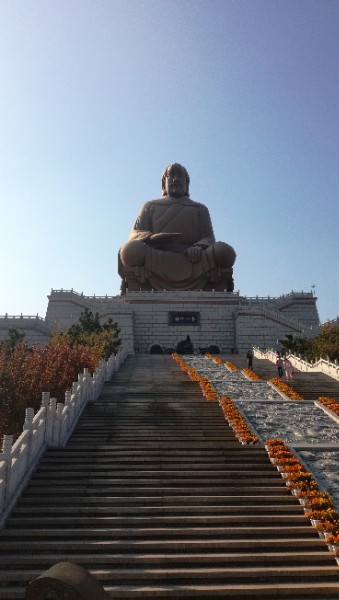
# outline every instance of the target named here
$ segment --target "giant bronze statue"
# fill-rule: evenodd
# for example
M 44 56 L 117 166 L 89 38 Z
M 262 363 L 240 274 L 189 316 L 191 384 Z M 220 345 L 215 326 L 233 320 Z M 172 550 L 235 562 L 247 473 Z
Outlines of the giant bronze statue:
M 236 255 L 234 249 L 224 242 L 216 242 L 209 213 L 207 207 L 189 198 L 189 175 L 184 167 L 175 163 L 166 168 L 162 178 L 163 198 L 146 202 L 141 209 L 128 240 L 119 251 L 118 268 L 122 281 L 121 292 L 125 295 L 126 289 L 130 291 L 149 290 L 222 290 L 233 291 L 233 266 Z

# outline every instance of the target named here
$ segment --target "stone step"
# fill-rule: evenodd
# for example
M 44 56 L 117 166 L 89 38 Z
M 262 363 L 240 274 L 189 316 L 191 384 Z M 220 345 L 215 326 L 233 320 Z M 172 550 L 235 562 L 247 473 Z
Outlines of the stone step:
M 299 371 L 294 368 L 293 380 L 289 383 L 284 376 L 281 380 L 287 383 L 298 393 L 307 400 L 315 400 L 320 396 L 329 396 L 339 401 L 339 382 L 321 373 L 310 373 Z M 274 363 L 267 360 L 254 358 L 254 372 L 256 373 L 265 380 L 278 376 L 277 369 Z M 244 360 L 235 358 L 233 360 L 240 368 L 244 368 Z
M 260 457 L 256 460 L 243 461 L 239 457 L 236 461 L 232 459 L 213 457 L 201 457 L 197 456 L 190 459 L 186 456 L 169 458 L 163 457 L 151 457 L 140 453 L 139 456 L 131 456 L 123 458 L 120 453 L 116 460 L 113 456 L 94 457 L 70 457 L 64 456 L 60 458 L 44 459 L 38 467 L 36 473 L 54 471 L 61 468 L 66 471 L 76 469 L 78 472 L 86 468 L 106 471 L 113 468 L 117 471 L 129 469 L 158 470 L 160 469 L 166 471 L 170 470 L 181 471 L 194 470 L 198 471 L 210 470 L 223 472 L 233 470 L 239 471 L 254 470 L 259 471 L 264 470 L 273 473 L 277 472 L 276 468 L 265 460 Z
M 174 587 L 170 585 L 152 586 L 111 586 L 105 587 L 107 594 L 112 598 L 122 600 L 126 598 L 130 599 L 143 598 L 148 600 L 152 597 L 174 600 L 182 598 L 193 598 L 197 600 L 204 600 L 210 597 L 234 600 L 245 600 L 249 598 L 253 600 L 261 600 L 265 598 L 272 600 L 280 600 L 284 598 L 291 600 L 322 600 L 326 598 L 338 598 L 338 586 L 335 582 L 325 583 L 316 582 L 310 583 L 305 582 L 301 583 L 281 583 L 277 584 L 273 583 L 245 584 L 214 584 L 207 585 L 199 584 L 186 584 Z M 25 588 L 16 586 L 8 590 L 0 590 L 0 600 L 20 600 L 25 598 Z
M 265 493 L 261 495 L 243 494 L 243 493 L 228 495 L 201 495 L 198 497 L 194 494 L 191 496 L 184 495 L 172 496 L 128 496 L 113 496 L 108 494 L 104 494 L 99 496 L 92 495 L 84 496 L 67 496 L 62 495 L 57 497 L 52 493 L 48 498 L 48 506 L 60 506 L 64 505 L 69 506 L 71 497 L 71 504 L 74 506 L 118 506 L 123 507 L 128 505 L 136 507 L 140 506 L 185 507 L 205 506 L 214 507 L 220 505 L 225 506 L 232 505 L 236 502 L 240 505 L 249 505 L 258 504 L 262 506 L 266 506 L 274 504 L 278 506 L 291 504 L 296 507 L 296 499 L 287 493 L 283 495 L 280 494 L 272 495 Z M 39 495 L 27 497 L 24 493 L 20 500 L 20 506 L 33 505 L 40 508 L 46 506 L 47 499 L 45 498 L 39 502 Z
M 243 502 L 235 505 L 228 504 L 216 505 L 202 505 L 186 506 L 182 505 L 172 506 L 142 506 L 138 505 L 104 506 L 97 504 L 89 505 L 91 504 L 78 505 L 80 504 L 55 505 L 49 506 L 44 503 L 39 505 L 39 516 L 48 515 L 55 515 L 55 519 L 60 515 L 72 515 L 73 519 L 79 515 L 97 515 L 116 516 L 127 515 L 131 517 L 138 516 L 171 516 L 175 517 L 186 516 L 193 518 L 201 516 L 216 516 L 247 515 L 270 516 L 275 519 L 279 516 L 287 515 L 291 517 L 295 515 L 300 516 L 300 507 L 298 503 L 282 504 L 266 503 L 262 497 L 262 501 L 255 505 L 247 504 Z M 13 516 L 20 515 L 36 515 L 36 505 L 34 501 L 33 505 L 16 506 L 13 512 Z
M 289 525 L 283 523 L 279 526 L 269 526 L 265 524 L 260 525 L 226 526 L 216 525 L 215 527 L 199 526 L 192 527 L 184 526 L 179 527 L 174 525 L 166 527 L 160 525 L 156 527 L 150 525 L 143 527 L 126 526 L 122 527 L 95 527 L 69 528 L 55 527 L 47 528 L 37 527 L 30 529 L 26 527 L 20 527 L 19 529 L 9 528 L 0 533 L 0 542 L 19 539 L 21 544 L 27 540 L 48 539 L 60 540 L 68 539 L 71 535 L 74 540 L 82 539 L 87 540 L 97 539 L 102 540 L 107 539 L 111 540 L 118 539 L 122 540 L 145 539 L 159 539 L 163 542 L 174 538 L 178 540 L 209 539 L 213 540 L 222 539 L 230 540 L 234 538 L 245 540 L 280 538 L 314 537 L 317 533 L 311 525 Z
M 114 484 L 116 486 L 125 486 L 127 490 L 129 486 L 138 487 L 148 486 L 150 488 L 157 487 L 161 484 L 166 489 L 169 485 L 174 486 L 178 486 L 199 485 L 201 488 L 207 485 L 213 487 L 217 486 L 221 488 L 228 485 L 250 485 L 253 479 L 247 471 L 226 471 L 220 474 L 198 472 L 194 476 L 185 472 L 181 474 L 171 473 L 166 474 L 160 471 L 152 472 L 141 471 L 119 473 L 115 474 L 111 472 L 100 474 L 89 473 L 87 478 L 84 474 L 73 472 L 63 475 L 63 480 L 49 475 L 37 475 L 31 480 L 29 489 L 40 486 L 44 486 L 52 482 L 57 488 L 61 486 L 69 486 L 69 479 L 73 487 L 85 485 L 100 485 L 109 486 Z M 265 472 L 260 471 L 256 472 L 255 483 L 256 487 L 262 485 L 283 487 L 284 484 L 279 474 L 272 473 L 271 471 Z
M 108 568 L 90 569 L 91 574 L 106 587 L 110 585 L 142 585 L 146 583 L 150 586 L 155 585 L 186 585 L 193 581 L 199 584 L 207 583 L 211 580 L 228 586 L 235 583 L 242 584 L 260 583 L 265 575 L 265 582 L 285 582 L 287 577 L 290 583 L 311 582 L 322 581 L 325 576 L 328 581 L 337 582 L 339 592 L 338 569 L 334 560 L 333 565 L 310 566 L 289 566 L 279 567 L 269 566 L 263 567 L 257 566 L 253 568 L 247 566 L 241 567 L 200 567 L 199 569 L 186 567 L 176 568 L 132 568 L 126 569 L 120 568 Z M 19 574 L 11 568 L 5 575 L 0 570 L 0 586 L 2 581 L 17 583 L 29 581 L 36 578 L 40 575 L 39 569 L 22 569 Z
M 116 469 L 102 470 L 98 473 L 96 469 L 88 470 L 87 478 L 85 471 L 71 470 L 63 470 L 63 481 L 72 480 L 76 480 L 77 484 L 86 482 L 91 483 L 95 482 L 98 483 L 102 482 L 109 483 L 114 482 L 118 484 L 124 483 L 128 484 L 138 478 L 138 482 L 142 481 L 156 483 L 164 481 L 171 483 L 183 481 L 186 483 L 193 483 L 197 481 L 206 482 L 221 483 L 230 478 L 237 479 L 253 479 L 253 472 L 242 470 L 237 471 L 233 470 L 228 470 L 210 471 L 200 470 L 192 474 L 192 471 L 183 470 L 181 471 L 162 471 L 160 468 L 152 470 L 132 470 L 114 471 Z M 60 472 L 46 472 L 36 472 L 30 482 L 30 486 L 45 484 L 52 482 L 56 484 L 60 483 Z M 277 480 L 281 484 L 281 478 L 279 474 L 272 473 L 272 469 L 267 469 L 267 471 L 257 470 L 255 474 L 256 483 L 262 480 L 271 481 Z
M 166 567 L 176 567 L 180 568 L 184 565 L 194 567 L 211 563 L 214 567 L 229 566 L 243 567 L 270 566 L 310 565 L 317 564 L 333 566 L 334 562 L 333 556 L 323 548 L 322 551 L 300 549 L 296 554 L 292 551 L 272 552 L 265 551 L 252 553 L 246 551 L 230 553 L 222 552 L 199 553 L 195 552 L 187 552 L 166 554 L 161 552 L 152 554 L 138 553 L 119 554 L 119 553 L 110 554 L 103 552 L 95 555 L 91 554 L 75 553 L 67 555 L 67 560 L 86 567 L 99 568 L 107 565 L 111 567 L 118 566 L 125 568 L 141 566 Z M 22 568 L 33 566 L 43 569 L 60 561 L 60 553 L 45 553 L 32 556 L 18 551 L 15 556 L 0 556 L 0 568 L 5 572 L 15 565 Z
M 175 475 L 179 477 L 183 477 L 195 474 L 201 477 L 212 475 L 219 476 L 225 474 L 240 473 L 244 474 L 249 473 L 253 475 L 254 469 L 258 475 L 269 473 L 272 477 L 277 472 L 275 467 L 269 464 L 262 464 L 258 463 L 250 464 L 240 464 L 213 463 L 201 464 L 197 463 L 189 464 L 189 470 L 186 463 L 174 464 L 170 461 L 166 464 L 160 461 L 152 463 L 146 464 L 141 459 L 139 464 L 134 462 L 117 463 L 113 460 L 108 463 L 103 464 L 92 461 L 80 463 L 72 461 L 63 464 L 62 469 L 63 473 L 63 477 L 69 477 L 84 473 L 93 474 L 107 474 L 123 476 L 128 471 L 129 476 L 140 476 L 141 473 L 147 476 L 152 476 L 158 474 L 164 477 Z M 33 475 L 32 480 L 48 477 L 53 478 L 60 478 L 60 463 L 56 462 L 46 464 L 45 461 L 37 469 Z
M 238 481 L 236 485 L 231 482 L 227 485 L 199 485 L 199 487 L 191 486 L 187 487 L 183 485 L 182 487 L 168 485 L 152 486 L 146 485 L 142 486 L 137 483 L 128 487 L 124 484 L 120 486 L 113 484 L 108 484 L 103 486 L 99 486 L 86 484 L 77 486 L 73 485 L 66 486 L 62 481 L 55 489 L 40 487 L 36 489 L 31 486 L 25 489 L 23 493 L 22 498 L 26 500 L 30 498 L 38 498 L 45 502 L 54 497 L 56 499 L 65 498 L 74 498 L 73 502 L 81 494 L 90 497 L 95 497 L 110 496 L 110 498 L 125 498 L 127 502 L 130 497 L 139 500 L 140 497 L 147 498 L 162 498 L 164 502 L 177 502 L 176 497 L 183 494 L 187 497 L 193 497 L 200 502 L 200 496 L 211 499 L 225 495 L 229 495 L 230 490 L 233 497 L 253 494 L 265 496 L 275 494 L 281 496 L 282 492 L 280 482 L 275 486 L 271 485 L 267 486 L 264 480 L 261 485 L 251 485 L 247 481 L 242 484 Z
M 96 445 L 93 441 L 92 445 L 88 439 L 86 444 L 83 440 L 77 442 L 73 437 L 69 442 L 67 447 L 70 451 L 75 450 L 79 450 L 83 447 L 87 446 L 89 450 L 93 450 L 98 447 L 100 451 L 104 445 L 110 447 L 111 451 L 123 449 L 124 445 L 129 448 L 132 443 L 134 448 L 146 451 L 147 450 L 161 450 L 164 452 L 174 447 L 174 441 L 163 440 L 160 435 L 159 440 L 156 440 L 148 442 L 136 439 L 129 439 L 124 442 L 120 439 L 117 443 L 113 438 L 111 444 L 103 443 L 101 438 Z M 216 449 L 222 451 L 223 449 L 226 453 L 228 447 L 231 451 L 239 448 L 239 442 L 233 437 L 230 444 L 224 437 L 221 441 L 215 440 L 216 441 L 203 440 L 195 441 L 194 439 L 185 441 L 176 441 L 175 446 L 177 451 L 195 451 L 201 454 L 205 451 Z
M 154 540 L 146 539 L 126 539 L 122 540 L 96 539 L 72 539 L 68 538 L 60 539 L 5 540 L 1 542 L 0 555 L 9 556 L 11 552 L 15 555 L 24 551 L 36 554 L 48 552 L 59 552 L 60 556 L 68 556 L 69 551 L 93 555 L 103 552 L 121 553 L 138 552 L 203 552 L 207 553 L 219 551 L 236 552 L 242 551 L 263 552 L 279 552 L 284 551 L 293 552 L 312 550 L 328 552 L 323 540 L 314 532 L 313 536 L 309 535 L 305 537 L 282 537 L 278 539 L 269 539 L 265 537 L 238 539 L 180 539 L 170 540 L 158 539 Z
M 86 515 L 80 516 L 55 515 L 48 517 L 41 515 L 31 517 L 26 515 L 20 518 L 12 515 L 7 524 L 7 529 L 19 527 L 23 529 L 37 527 L 47 528 L 45 527 L 58 528 L 71 527 L 76 528 L 93 526 L 100 527 L 107 526 L 122 527 L 144 527 L 148 526 L 152 527 L 159 526 L 188 527 L 211 526 L 215 527 L 224 526 L 248 527 L 249 526 L 271 526 L 274 519 L 274 526 L 280 525 L 286 527 L 305 526 L 308 522 L 303 514 L 287 515 L 268 515 L 264 514 L 258 515 L 250 515 L 246 513 L 241 515 L 209 515 L 205 516 L 198 515 L 182 516 L 178 515 L 170 516 L 135 516 L 129 515 L 125 517 L 93 516 Z
M 82 443 L 87 440 L 87 442 L 93 444 L 97 443 L 100 444 L 104 439 L 107 443 L 111 440 L 116 443 L 121 441 L 125 444 L 130 443 L 134 443 L 136 447 L 144 443 L 144 437 L 138 434 L 132 435 L 116 435 L 111 429 L 106 435 L 102 432 L 95 435 L 91 435 L 83 434 L 75 435 L 71 445 Z M 148 437 L 150 443 L 157 443 L 162 441 L 168 443 L 184 441 L 185 440 L 194 444 L 203 443 L 213 443 L 213 441 L 224 443 L 227 442 L 227 435 L 213 436 L 209 436 L 193 434 L 184 436 L 174 433 L 171 435 L 163 435 L 163 437 L 160 432 L 151 436 L 151 433 Z M 231 438 L 232 441 L 236 439 L 234 434 L 232 434 Z
M 270 584 L 263 583 L 259 584 L 220 584 L 202 585 L 198 583 L 190 585 L 186 584 L 179 590 L 176 586 L 175 590 L 169 585 L 164 585 L 160 587 L 138 587 L 137 593 L 139 598 L 149 598 L 153 596 L 161 598 L 194 598 L 199 600 L 203 600 L 208 597 L 229 598 L 233 600 L 237 598 L 242 599 L 250 598 L 260 600 L 266 597 L 271 600 L 285 598 L 289 598 L 289 600 L 300 600 L 301 598 L 319 600 L 324 597 L 331 598 L 338 598 L 339 586 L 337 583 L 309 583 L 305 582 L 301 583 L 284 583 L 276 584 L 273 582 Z M 136 589 L 132 586 L 117 587 L 106 587 L 106 592 L 113 598 L 135 598 Z
M 339 571 L 334 558 L 309 522 L 296 498 L 289 493 L 262 445 L 244 446 L 239 443 L 216 402 L 207 402 L 202 396 L 198 384 L 190 381 L 170 357 L 130 357 L 111 383 L 105 384 L 99 401 L 87 406 L 67 447 L 48 449 L 0 535 L 0 600 L 24 598 L 27 582 L 57 562 L 72 561 L 90 569 L 112 598 L 140 600 L 156 596 L 176 600 L 184 597 L 202 599 L 209 597 L 237 598 L 306 600 L 339 597 Z
M 72 460 L 77 459 L 83 462 L 92 459 L 98 462 L 105 459 L 126 461 L 131 458 L 136 459 L 143 460 L 148 457 L 155 458 L 159 461 L 164 462 L 170 462 L 174 460 L 187 462 L 199 460 L 203 462 L 214 460 L 244 464 L 252 464 L 259 461 L 266 464 L 270 464 L 266 451 L 260 447 L 254 446 L 240 446 L 238 441 L 218 446 L 214 445 L 195 448 L 195 446 L 175 448 L 173 446 L 163 447 L 159 444 L 155 444 L 151 447 L 132 449 L 128 446 L 118 445 L 79 446 L 75 447 L 67 446 L 67 448 L 55 450 L 47 450 L 43 458 L 42 466 L 47 462 L 63 460 L 69 462 Z

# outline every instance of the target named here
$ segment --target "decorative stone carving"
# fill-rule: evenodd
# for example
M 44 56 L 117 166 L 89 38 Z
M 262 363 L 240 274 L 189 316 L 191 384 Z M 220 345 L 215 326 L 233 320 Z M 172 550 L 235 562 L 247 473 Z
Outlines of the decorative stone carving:
M 224 242 L 216 242 L 208 209 L 202 204 L 189 199 L 189 175 L 183 166 L 176 163 L 169 166 L 164 172 L 162 179 L 163 198 L 146 202 L 141 209 L 127 242 L 119 251 L 118 270 L 122 280 L 121 292 L 125 295 L 127 287 L 130 291 L 149 290 L 200 290 L 233 291 L 233 266 L 236 255 L 234 249 Z

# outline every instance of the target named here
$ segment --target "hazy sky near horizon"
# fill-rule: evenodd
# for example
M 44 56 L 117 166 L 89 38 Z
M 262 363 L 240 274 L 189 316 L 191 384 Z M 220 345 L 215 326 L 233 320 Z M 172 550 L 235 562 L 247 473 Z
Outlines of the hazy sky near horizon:
M 339 192 L 339 0 L 53 0 L 0 0 L 0 192 L 1 214 L 0 258 L 0 314 L 37 314 L 45 316 L 50 289 L 72 289 L 86 295 L 119 295 L 120 279 L 117 272 L 117 250 L 126 241 L 142 203 L 161 196 L 161 174 L 168 163 L 181 162 L 191 176 L 191 197 L 209 206 L 216 238 L 228 242 L 238 251 L 234 271 L 235 289 L 245 296 L 273 296 L 315 288 L 321 322 L 339 315 L 338 196 Z

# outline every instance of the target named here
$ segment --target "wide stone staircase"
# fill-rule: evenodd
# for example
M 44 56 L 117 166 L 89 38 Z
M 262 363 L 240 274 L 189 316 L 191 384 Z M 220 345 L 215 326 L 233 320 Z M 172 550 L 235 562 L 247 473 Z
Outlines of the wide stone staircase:
M 225 421 L 217 403 L 205 401 L 198 385 L 187 378 L 170 356 L 135 355 L 129 358 L 123 367 L 105 387 L 98 401 L 87 407 L 66 447 L 48 449 L 0 536 L 0 599 L 24 598 L 27 584 L 52 565 L 61 561 L 72 561 L 89 569 L 112 598 L 195 598 L 314 599 L 339 597 L 339 568 L 324 543 L 310 524 L 296 498 L 288 493 L 280 476 L 271 464 L 263 446 L 241 446 Z
M 339 402 L 339 382 L 332 378 L 322 373 L 318 372 L 312 373 L 304 372 L 294 369 L 293 377 L 293 381 L 287 381 L 284 376 L 282 380 L 287 383 L 306 400 L 315 400 L 320 396 L 325 396 L 333 398 Z M 277 368 L 275 364 L 268 360 L 262 359 L 254 358 L 253 363 L 253 369 L 255 373 L 259 375 L 262 379 L 267 380 L 278 376 Z M 245 355 L 229 355 L 222 358 L 232 361 L 239 369 L 247 368 L 247 361 Z

